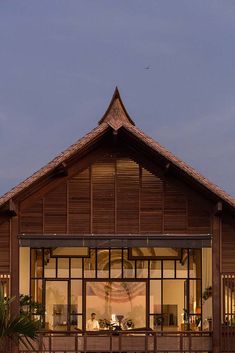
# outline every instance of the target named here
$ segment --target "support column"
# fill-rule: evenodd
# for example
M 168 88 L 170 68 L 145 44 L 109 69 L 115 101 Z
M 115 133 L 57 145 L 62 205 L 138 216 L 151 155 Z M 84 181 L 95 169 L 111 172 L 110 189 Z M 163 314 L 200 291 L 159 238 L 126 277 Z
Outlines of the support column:
M 212 298 L 213 320 L 213 350 L 212 348 L 213 353 L 220 353 L 221 341 L 221 258 L 220 254 L 221 250 L 221 231 L 222 229 L 221 214 L 214 214 L 212 220 L 212 232 L 213 236 L 212 245 Z
M 16 216 L 17 217 L 12 217 L 10 223 L 11 227 L 10 232 L 11 230 L 11 250 L 10 254 L 11 272 L 11 286 L 10 291 L 12 296 L 16 297 L 15 301 L 12 304 L 11 310 L 13 315 L 18 313 L 19 311 L 19 252 L 18 231 L 18 217 Z M 14 344 L 12 344 L 11 351 L 11 353 L 17 353 L 18 351 L 18 347 Z

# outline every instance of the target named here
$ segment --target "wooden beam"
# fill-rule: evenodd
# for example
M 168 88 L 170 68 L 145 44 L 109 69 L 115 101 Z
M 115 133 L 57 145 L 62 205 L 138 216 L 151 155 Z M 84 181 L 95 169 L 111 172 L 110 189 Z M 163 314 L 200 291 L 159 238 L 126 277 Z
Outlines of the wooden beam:
M 132 235 L 122 234 L 106 234 L 100 235 L 82 234 L 68 234 L 48 234 L 36 235 L 24 234 L 19 237 L 20 246 L 38 248 L 44 247 L 44 248 L 61 246 L 68 247 L 81 246 L 102 248 L 107 247 L 111 248 L 124 247 L 160 247 L 183 248 L 194 248 L 211 247 L 211 238 L 208 234 L 202 235 L 160 235 L 158 234 L 154 235 L 130 234 Z
M 12 199 L 5 205 L 0 210 L 0 218 L 9 218 L 17 216 L 17 212 L 16 209 L 17 209 L 16 205 L 13 201 Z
M 52 177 L 64 177 L 68 176 L 68 168 L 65 162 L 61 163 L 57 168 L 56 167 L 52 175 Z
M 213 236 L 212 243 L 212 274 L 213 272 L 212 281 L 212 287 L 213 293 L 212 298 L 213 320 L 213 350 L 212 348 L 213 353 L 220 353 L 221 339 L 221 260 L 220 256 L 221 248 L 221 231 L 222 227 L 221 222 L 221 215 L 212 215 L 212 232 Z
M 223 205 L 221 201 L 220 201 L 216 203 L 214 211 L 215 215 L 219 216 L 220 215 L 222 214 L 223 209 Z

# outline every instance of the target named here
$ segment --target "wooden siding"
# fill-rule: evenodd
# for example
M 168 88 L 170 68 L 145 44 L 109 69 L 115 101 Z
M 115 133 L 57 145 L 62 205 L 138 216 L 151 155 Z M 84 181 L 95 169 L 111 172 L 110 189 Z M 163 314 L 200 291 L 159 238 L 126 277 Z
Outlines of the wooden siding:
M 90 201 L 90 169 L 86 169 L 86 170 L 80 173 L 68 181 L 68 233 L 73 234 L 78 234 L 89 233 L 91 229 L 90 228 L 90 218 L 91 220 L 90 214 L 91 210 Z
M 127 159 L 122 158 L 117 160 L 117 219 L 117 233 L 123 234 L 130 233 L 139 233 L 139 171 L 139 167 L 134 161 Z
M 222 272 L 227 273 L 235 272 L 235 220 L 231 217 L 224 217 L 222 220 Z
M 10 222 L 8 221 L 5 222 L 0 224 L 0 273 L 9 273 L 10 269 Z
M 44 208 L 43 206 L 44 214 L 44 233 L 50 233 L 48 234 L 54 233 L 63 234 L 67 232 L 67 182 L 57 188 L 53 191 L 48 194 L 44 199 Z
M 187 233 L 187 200 L 186 195 L 183 188 L 180 187 L 177 182 L 172 178 L 167 178 L 165 182 L 165 195 L 164 200 L 165 198 L 164 207 L 164 232 L 168 233 L 172 232 L 179 233 Z
M 162 179 L 152 174 L 144 168 L 140 168 L 141 173 L 140 176 L 140 233 L 159 233 L 163 232 L 163 188 L 164 184 Z
M 39 234 L 43 232 L 43 200 L 41 199 L 24 212 L 21 217 L 21 232 L 24 233 Z
M 108 234 L 117 233 L 121 234 L 142 233 L 211 233 L 211 204 L 205 199 L 171 176 L 165 176 L 160 169 L 158 175 L 152 173 L 125 155 L 112 153 L 94 163 L 88 168 L 71 178 L 62 180 L 60 185 L 40 199 L 32 206 L 20 212 L 20 233 L 43 234 L 79 234 L 90 233 Z

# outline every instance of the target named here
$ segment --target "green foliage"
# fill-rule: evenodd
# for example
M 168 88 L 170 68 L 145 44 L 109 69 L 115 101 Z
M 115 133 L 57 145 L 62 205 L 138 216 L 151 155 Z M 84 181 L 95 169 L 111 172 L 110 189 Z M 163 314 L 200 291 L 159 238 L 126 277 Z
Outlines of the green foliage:
M 4 292 L 0 291 L 0 350 L 7 351 L 7 348 L 10 341 L 15 342 L 13 343 L 17 344 L 22 341 L 28 349 L 33 348 L 29 339 L 36 340 L 37 336 L 38 325 L 37 321 L 31 320 L 28 316 L 21 313 L 17 315 L 11 315 L 11 306 L 15 299 L 16 298 L 8 298 L 4 297 L 3 293 Z
M 37 302 L 33 301 L 32 297 L 28 295 L 24 295 L 22 294 L 19 299 L 20 301 L 20 311 L 21 315 L 23 315 L 29 318 L 34 318 L 38 325 L 38 329 L 42 327 L 42 316 L 44 313 L 44 309 L 42 304 Z

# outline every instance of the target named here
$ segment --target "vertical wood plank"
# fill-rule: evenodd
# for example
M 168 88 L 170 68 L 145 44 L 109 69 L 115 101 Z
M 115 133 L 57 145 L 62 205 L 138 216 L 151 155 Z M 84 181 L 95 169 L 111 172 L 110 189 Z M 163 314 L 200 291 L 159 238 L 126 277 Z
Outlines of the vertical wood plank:
M 218 215 L 213 215 L 212 218 L 213 240 L 212 243 L 212 274 L 213 272 L 212 282 L 213 294 L 212 298 L 213 314 L 213 353 L 220 353 L 221 333 L 221 274 L 220 276 L 221 268 L 221 261 L 220 257 L 221 247 L 221 217 Z

